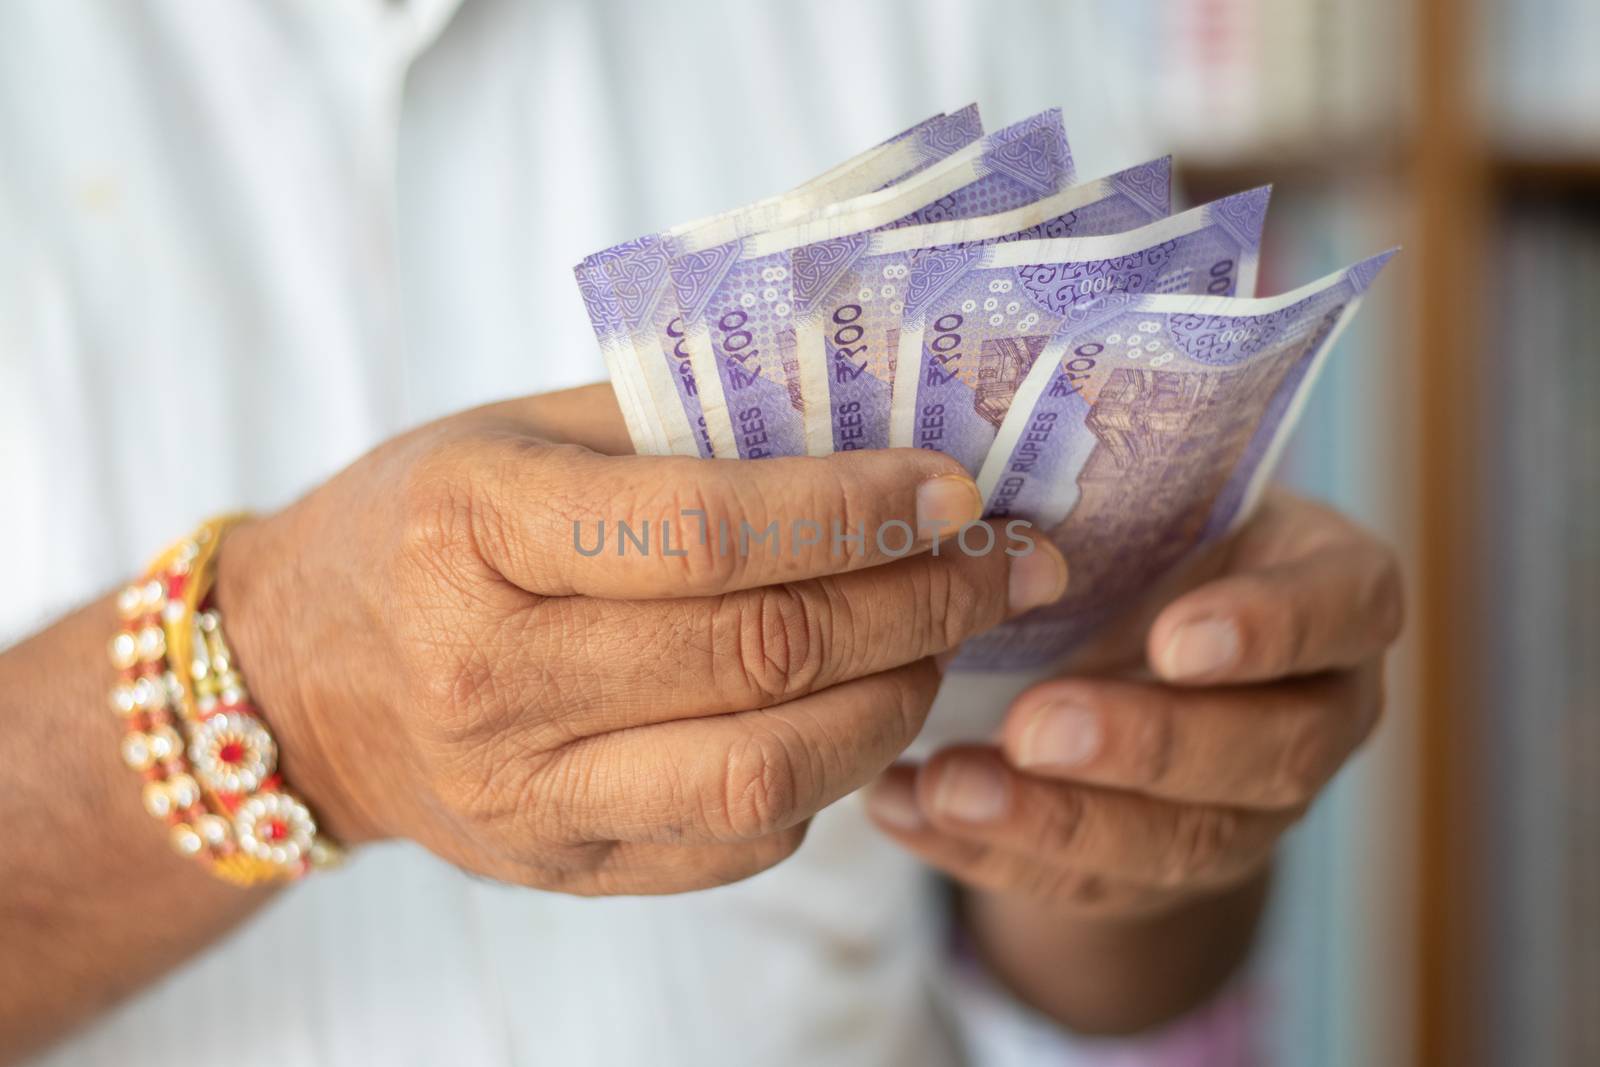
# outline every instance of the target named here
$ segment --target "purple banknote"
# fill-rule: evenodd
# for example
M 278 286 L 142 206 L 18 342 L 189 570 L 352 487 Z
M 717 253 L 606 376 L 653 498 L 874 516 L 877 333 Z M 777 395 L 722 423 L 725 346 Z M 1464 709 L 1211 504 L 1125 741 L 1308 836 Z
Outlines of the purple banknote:
M 910 177 L 976 141 L 983 133 L 976 106 L 952 114 L 936 116 L 835 167 L 792 191 L 737 209 L 623 243 L 587 257 L 574 271 L 637 450 L 707 456 L 711 453 L 668 269 L 673 255 L 715 247 L 745 235 L 792 224 L 843 201 Z
M 1133 605 L 1161 577 L 1196 551 L 1222 537 L 1249 514 L 1323 362 L 1391 252 L 1368 259 L 1311 285 L 1273 299 L 1112 294 L 1053 334 L 1024 379 L 978 478 L 988 513 L 995 518 L 1025 518 L 1044 530 L 1072 561 L 1069 591 L 1062 600 L 966 644 L 960 663 L 971 669 L 1033 667 L 1070 654 L 1090 633 Z
M 808 453 L 819 456 L 838 451 L 888 447 L 890 410 L 900 328 L 906 297 L 924 257 L 949 249 L 991 242 L 1113 234 L 1142 226 L 1170 212 L 1170 156 L 1068 189 L 1009 211 L 958 220 L 847 235 L 795 248 L 788 253 L 789 279 Z
M 1253 295 L 1261 236 L 1270 190 L 1263 186 L 1124 233 L 1108 236 L 1010 242 L 941 249 L 922 257 L 909 281 L 905 314 L 900 331 L 891 415 L 890 445 L 943 451 L 977 473 L 1020 385 L 1052 333 L 1110 293 Z
M 1058 192 L 1072 182 L 1071 158 L 1058 111 L 1049 111 L 990 135 L 887 189 L 844 203 L 804 223 L 677 255 L 672 264 L 672 280 L 712 450 L 719 457 L 755 458 L 806 453 L 805 419 L 793 313 L 790 252 L 816 242 L 877 230 L 914 226 L 1010 210 Z

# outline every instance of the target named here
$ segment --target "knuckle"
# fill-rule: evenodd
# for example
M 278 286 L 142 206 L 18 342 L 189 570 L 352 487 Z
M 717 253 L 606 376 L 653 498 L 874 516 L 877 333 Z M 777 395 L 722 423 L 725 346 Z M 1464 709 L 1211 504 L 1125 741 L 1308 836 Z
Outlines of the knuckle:
M 545 518 L 531 538 L 527 526 L 515 517 L 527 511 L 514 505 L 528 490 L 528 470 L 559 470 L 559 461 L 573 446 L 553 446 L 527 439 L 499 438 L 463 456 L 459 468 L 466 473 L 460 479 L 467 505 L 465 516 L 470 547 L 484 564 L 503 574 L 526 574 L 531 555 L 539 550 L 529 540 L 553 538 L 562 517 L 583 517 L 576 501 L 569 498 L 562 478 L 539 477 L 540 512 Z
M 887 676 L 892 682 L 894 699 L 892 705 L 897 714 L 883 718 L 889 745 L 897 753 L 911 742 L 921 729 L 938 694 L 941 680 L 938 670 L 927 660 L 920 660 Z
M 428 640 L 429 648 L 421 658 L 422 666 L 414 672 L 413 690 L 419 705 L 427 710 L 428 734 L 449 745 L 467 745 L 494 732 L 502 720 L 493 710 L 503 702 L 502 685 L 491 658 L 481 649 L 469 643 L 460 643 L 442 627 Z
M 723 770 L 721 788 L 719 821 L 728 834 L 737 839 L 749 840 L 766 836 L 788 826 L 798 808 L 800 790 L 797 764 L 787 745 L 771 732 L 759 731 L 748 735 L 729 749 Z
M 1035 900 L 1059 904 L 1069 903 L 1076 879 L 1069 871 L 1019 857 L 1006 859 L 1004 880 L 1010 890 Z
M 739 534 L 746 511 L 737 505 L 737 495 L 724 485 L 697 478 L 675 479 L 646 491 L 634 503 L 632 514 L 647 518 L 654 517 L 659 524 L 670 524 L 680 533 L 669 559 L 675 564 L 678 577 L 692 588 L 725 588 L 735 583 L 744 568 L 745 554 L 739 551 Z
M 1378 634 L 1383 643 L 1387 645 L 1398 638 L 1403 628 L 1405 615 L 1405 603 L 1403 583 L 1399 566 L 1393 554 L 1386 551 L 1374 579 L 1372 588 L 1368 595 L 1368 601 L 1372 606 Z
M 1038 819 L 1037 838 L 1047 851 L 1060 856 L 1069 856 L 1077 847 L 1081 839 L 1085 818 L 1086 799 L 1075 790 L 1061 789 L 1052 802 L 1042 806 Z
M 480 648 L 471 645 L 455 656 L 434 687 L 444 706 L 453 709 L 476 709 L 496 702 L 500 686 L 492 659 Z
M 486 484 L 482 494 L 488 501 L 503 500 L 505 505 L 478 508 L 473 533 L 482 550 L 498 550 L 496 557 L 526 564 L 526 557 L 545 546 L 524 543 L 535 538 L 550 538 L 550 543 L 574 551 L 589 538 L 588 528 L 593 525 L 601 543 L 606 541 L 606 531 L 600 523 L 605 516 L 595 502 L 603 499 L 593 484 L 574 477 L 572 471 L 587 469 L 588 451 L 577 445 L 522 441 L 504 444 L 492 465 L 486 465 L 479 478 Z M 536 531 L 529 536 L 510 520 L 520 514 L 522 530 Z M 530 492 L 538 494 L 536 502 L 526 499 Z
M 561 456 L 576 446 L 551 445 L 530 439 L 465 437 L 428 444 L 400 477 L 394 493 L 400 511 L 402 555 L 413 565 L 446 577 L 480 573 L 484 569 L 497 573 L 515 573 L 525 569 L 542 546 L 528 543 L 533 540 L 555 542 L 565 520 L 589 519 L 561 477 L 529 477 L 528 471 L 558 470 Z M 538 484 L 539 506 L 536 513 L 505 506 L 504 502 Z M 538 522 L 518 520 L 536 514 Z M 471 570 L 462 568 L 462 560 L 472 564 Z M 464 585 L 458 576 L 453 584 Z
M 1290 810 L 1309 804 L 1373 727 L 1381 709 L 1381 672 L 1374 672 L 1370 679 L 1353 673 L 1328 677 L 1309 684 L 1280 712 L 1287 732 L 1264 801 Z
M 1286 807 L 1298 806 L 1307 802 L 1317 793 L 1327 772 L 1329 746 L 1317 716 L 1301 713 L 1296 718 L 1278 760 L 1266 801 Z
M 1014 854 L 977 841 L 949 838 L 940 843 L 940 866 L 956 874 L 962 882 L 989 891 L 1011 893 L 1021 888 L 1024 873 Z
M 1097 875 L 1078 873 L 1070 877 L 1065 886 L 1065 902 L 1076 907 L 1087 908 L 1096 908 L 1106 903 L 1110 895 L 1110 890 L 1105 880 Z
M 1136 780 L 1148 787 L 1162 786 L 1168 781 L 1173 765 L 1175 745 L 1174 713 L 1170 707 L 1163 706 L 1144 716 L 1137 728 L 1131 732 L 1129 741 L 1130 755 Z
M 873 505 L 864 489 L 852 479 L 843 476 L 836 461 L 820 460 L 813 467 L 816 476 L 809 482 L 809 491 L 805 494 L 811 515 L 819 519 L 824 527 L 824 535 L 836 538 L 831 543 L 837 546 L 843 543 L 845 552 L 859 558 L 872 550 L 877 530 L 868 528 Z M 852 541 L 840 542 L 837 537 L 859 532 L 865 536 L 862 544 Z
M 1303 658 L 1311 640 L 1310 619 L 1290 598 L 1280 595 L 1265 579 L 1253 578 L 1245 600 L 1255 606 L 1244 619 L 1244 659 L 1262 673 L 1272 675 L 1284 673 Z
M 719 609 L 732 617 L 726 628 L 731 629 L 735 654 L 731 661 L 737 671 L 736 692 L 763 707 L 781 703 L 812 684 L 820 672 L 820 657 L 824 644 L 818 612 L 806 594 L 795 586 L 772 586 L 724 598 Z
M 571 706 L 585 697 L 576 688 L 571 669 L 556 670 L 544 656 L 520 660 L 521 669 L 508 670 L 502 651 L 515 647 L 544 651 L 550 647 L 543 627 L 523 625 L 514 618 L 484 613 L 471 617 L 459 613 L 419 611 L 399 624 L 407 657 L 404 674 L 416 732 L 431 742 L 447 746 L 473 745 L 520 725 L 522 736 L 553 744 L 574 739 L 561 716 L 526 715 L 530 709 Z M 551 614 L 561 615 L 559 604 Z
M 392 635 L 403 657 L 400 668 L 401 680 L 407 693 L 407 725 L 432 740 L 452 744 L 471 743 L 483 736 L 490 724 L 485 713 L 498 699 L 500 683 L 492 661 L 468 635 L 473 626 L 458 613 L 418 610 L 397 618 Z
M 560 823 L 559 812 L 578 810 L 570 805 L 582 799 L 581 775 L 568 773 L 569 768 L 549 768 L 550 754 L 522 750 L 501 738 L 489 743 L 461 746 L 446 755 L 423 762 L 427 792 L 467 837 L 503 843 L 513 854 L 535 849 L 542 851 L 569 839 Z
M 471 539 L 474 507 L 467 480 L 460 475 L 473 464 L 471 445 L 457 441 L 434 446 L 409 465 L 399 480 L 394 497 L 400 512 L 402 550 L 408 558 L 434 566 L 456 554 Z
M 1096 875 L 1067 870 L 1051 870 L 1044 871 L 1040 878 L 1041 895 L 1048 901 L 1078 910 L 1091 910 L 1099 907 L 1105 902 L 1108 894 L 1107 886 L 1104 880 Z
M 1240 821 L 1236 813 L 1224 809 L 1191 807 L 1179 809 L 1175 823 L 1164 875 L 1165 882 L 1174 885 L 1207 878 L 1222 868 L 1231 852 L 1239 833 Z
M 936 562 L 930 558 L 919 562 L 906 570 L 910 578 L 909 594 L 902 603 L 909 612 L 910 631 L 922 645 L 948 648 L 950 626 L 948 621 L 946 607 L 949 596 L 949 579 Z M 900 605 L 884 607 L 885 614 L 893 614 Z
M 975 583 L 968 568 L 961 566 L 961 557 L 943 557 L 936 559 L 930 557 L 924 570 L 927 575 L 926 609 L 933 624 L 928 631 L 943 649 L 953 648 L 981 630 L 986 622 L 983 593 Z
M 989 876 L 987 880 L 992 886 L 1051 905 L 1067 907 L 1077 911 L 1093 910 L 1104 903 L 1108 895 L 1108 887 L 1104 880 L 1096 875 L 1010 852 L 997 852 L 988 857 Z

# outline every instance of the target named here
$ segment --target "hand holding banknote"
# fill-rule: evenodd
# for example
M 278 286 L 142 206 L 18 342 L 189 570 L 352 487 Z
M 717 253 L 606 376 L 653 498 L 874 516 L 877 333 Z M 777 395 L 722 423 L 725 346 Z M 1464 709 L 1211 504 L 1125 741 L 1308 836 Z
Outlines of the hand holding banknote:
M 884 187 L 821 205 L 796 190 L 782 218 L 758 211 L 698 242 L 633 241 L 593 255 L 577 268 L 578 284 L 632 427 L 657 423 L 695 426 L 696 441 L 670 450 L 766 465 L 781 457 L 907 448 L 946 455 L 976 477 L 989 523 L 1031 522 L 1071 563 L 1064 596 L 962 643 L 957 694 L 1020 688 L 1015 671 L 1074 671 L 1021 693 L 989 744 L 955 746 L 885 774 L 867 800 L 879 824 L 914 853 L 967 886 L 970 928 L 993 969 L 1029 1002 L 1074 1027 L 1139 1030 L 1184 1012 L 1231 973 L 1251 940 L 1273 845 L 1371 730 L 1381 707 L 1382 658 L 1400 623 L 1393 554 L 1336 514 L 1265 488 L 1318 373 L 1392 253 L 1376 255 L 1274 298 L 1255 296 L 1270 189 L 1259 187 L 1173 216 L 1167 158 L 1080 183 L 1056 111 L 980 136 L 971 108 L 961 111 L 962 147 L 916 153 L 917 166 Z M 647 384 L 660 367 L 678 367 L 679 397 Z M 985 707 L 971 707 L 969 737 L 984 737 Z M 648 432 L 632 431 L 641 451 L 657 448 Z M 630 371 L 627 352 L 648 356 Z
M 222 553 L 217 593 L 239 655 L 254 664 L 251 687 L 272 711 L 286 769 L 330 831 L 346 842 L 409 837 L 464 868 L 505 881 L 584 894 L 677 892 L 746 878 L 798 848 L 809 816 L 880 773 L 916 734 L 938 688 L 938 656 L 979 631 L 1061 596 L 1067 575 L 1059 553 L 1022 535 L 1018 552 L 934 552 L 935 538 L 977 518 L 980 503 L 974 482 L 947 457 L 906 451 L 781 460 L 756 467 L 683 458 L 602 455 L 618 441 L 615 406 L 591 419 L 594 389 L 503 404 L 453 416 L 388 442 L 289 509 L 239 527 Z M 775 522 L 784 529 L 782 551 L 758 538 Z M 813 524 L 816 537 L 789 537 L 794 519 Z
M 945 138 L 926 139 L 937 118 L 890 142 L 919 147 L 895 162 L 908 173 L 870 192 L 819 205 L 819 185 L 731 214 L 715 226 L 686 226 L 587 256 L 575 273 L 638 450 L 658 449 L 657 425 L 694 425 L 682 453 L 748 460 L 903 446 L 943 453 L 978 477 L 986 516 L 1035 522 L 1075 561 L 1077 577 L 1065 600 L 967 646 L 957 669 L 1035 668 L 1068 657 L 1136 597 L 1248 518 L 1322 365 L 1392 253 L 1376 255 L 1279 297 L 1254 298 L 1270 190 L 1262 186 L 1169 217 L 1170 160 L 1160 159 L 1078 186 L 1059 111 L 1047 111 L 947 152 Z M 649 385 L 651 374 L 676 365 L 679 395 Z M 961 111 L 957 143 L 977 133 L 971 108 Z
M 921 767 L 898 766 L 876 786 L 870 807 L 894 836 L 931 863 L 980 888 L 1024 893 L 1088 915 L 1126 915 L 1169 907 L 1194 893 L 1218 890 L 1260 872 L 1278 838 L 1373 728 L 1381 705 L 1382 660 L 1400 625 L 1401 607 L 1395 558 L 1379 541 L 1330 510 L 1285 494 L 1274 494 L 1209 564 L 1215 573 L 1168 600 L 1133 621 L 1144 638 L 1130 650 L 1088 648 L 1098 668 L 1034 686 L 1014 701 L 994 746 L 959 746 L 938 753 Z M 1115 630 L 1101 639 L 1109 647 L 1123 642 Z

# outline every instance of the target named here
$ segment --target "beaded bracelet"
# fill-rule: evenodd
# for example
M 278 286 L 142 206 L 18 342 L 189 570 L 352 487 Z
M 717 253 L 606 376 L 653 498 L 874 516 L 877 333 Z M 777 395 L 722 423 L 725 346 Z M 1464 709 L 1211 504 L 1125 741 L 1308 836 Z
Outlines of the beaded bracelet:
M 212 520 L 156 558 L 141 581 L 124 589 L 116 600 L 123 624 L 110 643 L 110 656 L 120 675 L 111 693 L 112 708 L 127 724 L 122 746 L 123 761 L 144 777 L 144 805 L 151 815 L 168 823 L 171 842 L 180 853 L 201 859 L 216 876 L 240 886 L 299 878 L 312 868 L 335 864 L 342 853 L 318 828 L 307 806 L 287 790 L 276 771 L 277 749 L 273 736 L 253 707 L 215 609 L 205 607 L 215 577 L 215 556 L 225 531 L 243 518 L 232 516 Z

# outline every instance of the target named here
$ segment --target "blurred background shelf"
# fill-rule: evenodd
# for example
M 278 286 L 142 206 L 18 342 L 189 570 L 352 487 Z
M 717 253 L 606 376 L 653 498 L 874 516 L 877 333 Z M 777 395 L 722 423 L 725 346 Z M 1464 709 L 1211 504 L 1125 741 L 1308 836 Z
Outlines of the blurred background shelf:
M 1491 175 L 1498 186 L 1519 192 L 1600 193 L 1600 156 L 1557 155 L 1539 156 L 1508 154 L 1495 154 L 1489 161 Z
M 1127 87 L 1133 112 L 1157 151 L 1173 151 L 1188 204 L 1270 181 L 1275 188 L 1261 290 L 1270 293 L 1391 243 L 1405 250 L 1317 392 L 1282 476 L 1356 514 L 1400 543 L 1409 574 L 1410 624 L 1391 676 L 1391 717 L 1377 743 L 1315 811 L 1291 849 L 1274 968 L 1283 997 L 1276 1055 L 1285 1064 L 1572 1065 L 1600 1063 L 1600 516 L 1600 59 L 1600 0 L 1129 0 L 1106 19 L 1153 74 Z
M 1361 177 L 1394 179 L 1403 173 L 1408 162 L 1398 146 L 1386 150 L 1383 146 L 1353 144 L 1341 149 L 1317 148 L 1284 148 L 1276 151 L 1254 153 L 1229 160 L 1208 160 L 1197 162 L 1179 158 L 1175 163 L 1175 175 L 1191 190 L 1208 198 L 1216 191 L 1233 190 L 1271 183 L 1277 191 L 1306 189 L 1346 183 Z
M 1174 171 L 1190 190 L 1235 190 L 1268 183 L 1291 189 L 1311 188 L 1332 183 L 1345 183 L 1360 176 L 1399 180 L 1414 163 L 1399 146 L 1389 151 L 1376 150 L 1371 146 L 1352 146 L 1348 151 L 1330 150 L 1306 151 L 1291 149 L 1226 160 L 1195 163 L 1178 159 Z M 1487 152 L 1484 161 L 1491 183 L 1505 190 L 1560 193 L 1600 191 L 1600 154 L 1586 157 L 1575 154 L 1526 155 L 1502 150 Z

